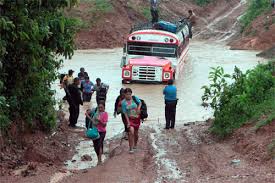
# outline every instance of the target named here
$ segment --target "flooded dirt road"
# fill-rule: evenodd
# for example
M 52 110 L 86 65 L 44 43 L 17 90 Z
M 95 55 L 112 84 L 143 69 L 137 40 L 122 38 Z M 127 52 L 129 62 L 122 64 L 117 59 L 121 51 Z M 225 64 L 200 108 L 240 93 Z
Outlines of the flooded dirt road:
M 94 82 L 97 77 L 101 78 L 103 82 L 110 85 L 110 87 L 107 98 L 106 109 L 110 116 L 109 123 L 107 127 L 107 142 L 105 155 L 108 159 L 111 149 L 108 141 L 123 132 L 123 126 L 119 116 L 117 119 L 112 116 L 114 108 L 114 103 L 121 87 L 129 87 L 133 89 L 134 94 L 145 100 L 148 106 L 149 118 L 141 128 L 146 129 L 150 129 L 150 134 L 146 134 L 154 152 L 154 162 L 157 167 L 157 177 L 156 182 L 162 182 L 166 180 L 173 182 L 174 181 L 184 180 L 185 175 L 178 165 L 177 160 L 170 158 L 166 149 L 167 142 L 178 147 L 178 143 L 172 139 L 166 134 L 163 131 L 165 121 L 164 116 L 164 103 L 162 91 L 165 85 L 161 84 L 129 84 L 125 85 L 121 84 L 121 75 L 120 62 L 122 53 L 122 49 L 113 49 L 111 50 L 101 50 L 77 51 L 72 60 L 64 60 L 64 66 L 60 72 L 65 73 L 70 69 L 74 69 L 76 77 L 80 67 L 84 67 L 89 74 L 90 78 Z M 204 121 L 212 117 L 212 111 L 201 106 L 202 86 L 209 83 L 208 79 L 208 75 L 212 67 L 222 66 L 227 73 L 232 73 L 236 65 L 244 71 L 253 67 L 263 60 L 255 56 L 257 52 L 249 51 L 232 51 L 227 47 L 220 43 L 198 42 L 191 42 L 189 55 L 186 61 L 185 65 L 176 82 L 179 100 L 177 108 L 177 118 L 176 125 L 181 126 L 186 123 L 197 121 Z M 82 141 L 77 148 L 77 154 L 70 160 L 65 163 L 68 169 L 74 170 L 78 170 L 90 168 L 96 165 L 96 158 L 93 158 L 91 162 L 85 162 L 81 161 L 81 157 L 86 154 L 95 157 L 91 141 Z M 84 127 L 84 116 L 85 110 L 95 104 L 95 96 L 93 96 L 91 103 L 86 103 L 81 109 L 80 117 L 77 125 Z M 57 92 L 56 97 L 60 99 L 64 96 L 64 91 L 59 89 L 57 85 L 54 86 Z M 192 140 L 196 139 L 195 134 L 187 131 L 187 136 Z M 65 103 L 65 110 L 67 106 Z
M 201 107 L 202 86 L 208 83 L 208 75 L 211 67 L 224 66 L 225 72 L 232 73 L 235 66 L 237 66 L 243 70 L 249 69 L 255 66 L 260 59 L 255 56 L 256 52 L 250 51 L 233 51 L 229 49 L 221 44 L 202 42 L 192 42 L 191 44 L 188 58 L 182 72 L 176 82 L 176 85 L 178 89 L 178 95 L 179 101 L 177 113 L 177 123 L 183 123 L 191 121 L 203 121 L 212 116 L 212 112 Z M 111 50 L 103 50 L 77 51 L 72 60 L 64 60 L 64 66 L 60 72 L 65 74 L 70 68 L 75 71 L 74 75 L 76 76 L 80 67 L 85 67 L 91 79 L 95 84 L 95 78 L 100 77 L 104 83 L 110 84 L 110 89 L 107 97 L 106 110 L 112 115 L 114 108 L 114 103 L 121 87 L 129 87 L 133 89 L 134 94 L 145 100 L 148 106 L 149 118 L 147 123 L 151 123 L 164 120 L 164 104 L 162 91 L 165 86 L 161 84 L 133 84 L 121 85 L 121 75 L 120 62 L 122 54 L 122 49 L 115 49 Z M 63 96 L 65 91 L 59 89 L 56 85 L 57 96 L 60 100 Z M 82 111 L 78 125 L 83 126 L 84 118 L 84 112 Z M 120 123 L 120 118 L 116 119 L 110 119 L 111 124 Z M 95 97 L 93 95 L 92 104 L 95 104 Z M 85 104 L 83 108 L 87 108 L 90 104 Z

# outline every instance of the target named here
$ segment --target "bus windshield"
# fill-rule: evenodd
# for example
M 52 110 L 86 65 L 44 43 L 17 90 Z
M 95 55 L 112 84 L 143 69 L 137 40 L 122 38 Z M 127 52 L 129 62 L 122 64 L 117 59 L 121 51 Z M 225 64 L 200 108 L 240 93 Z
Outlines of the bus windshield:
M 148 43 L 128 43 L 128 54 L 139 55 L 151 56 L 166 57 L 176 57 L 177 55 L 176 56 L 177 45 L 167 44 Z

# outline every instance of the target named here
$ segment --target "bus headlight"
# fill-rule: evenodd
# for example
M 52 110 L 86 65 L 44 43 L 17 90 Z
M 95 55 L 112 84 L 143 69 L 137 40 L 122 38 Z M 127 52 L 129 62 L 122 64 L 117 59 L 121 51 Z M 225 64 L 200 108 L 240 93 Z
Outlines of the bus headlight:
M 124 70 L 123 72 L 123 76 L 126 78 L 130 78 L 131 74 L 129 70 Z
M 171 78 L 171 76 L 170 72 L 164 72 L 164 79 L 167 80 Z

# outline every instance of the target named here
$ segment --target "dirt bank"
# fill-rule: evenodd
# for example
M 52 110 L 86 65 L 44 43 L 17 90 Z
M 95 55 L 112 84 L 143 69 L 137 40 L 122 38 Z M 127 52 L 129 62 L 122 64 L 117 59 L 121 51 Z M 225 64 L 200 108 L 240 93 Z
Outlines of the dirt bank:
M 35 176 L 35 180 L 46 179 L 41 182 L 49 182 L 49 175 L 50 175 L 60 170 L 63 165 L 64 161 L 70 159 L 75 152 L 75 147 L 79 142 L 80 133 L 76 131 L 68 128 L 67 121 L 58 124 L 56 131 L 49 133 L 45 133 L 37 130 L 32 132 L 26 133 L 23 135 L 17 134 L 17 139 L 6 140 L 1 148 L 0 160 L 1 160 L 0 168 L 1 172 L 0 178 L 0 182 L 39 182 L 37 181 L 31 181 Z
M 275 122 L 269 126 L 265 127 L 256 133 L 253 130 L 251 125 L 246 126 L 236 131 L 233 136 L 223 141 L 219 141 L 212 137 L 207 131 L 209 125 L 206 124 L 180 129 L 176 132 L 168 132 L 167 134 L 170 139 L 175 139 L 176 143 L 175 144 L 177 148 L 170 147 L 171 151 L 167 155 L 176 160 L 181 170 L 185 175 L 184 179 L 188 182 L 210 182 L 251 182 L 258 183 L 263 182 L 270 183 L 275 181 L 275 164 L 268 152 L 267 147 L 273 140 L 275 131 Z
M 236 49 L 257 50 L 265 50 L 269 49 L 274 46 L 275 40 L 275 18 L 274 14 L 272 17 L 272 13 L 265 13 L 265 14 L 261 16 L 254 20 L 252 24 L 246 29 L 244 31 L 238 38 L 229 44 L 230 45 L 232 49 Z

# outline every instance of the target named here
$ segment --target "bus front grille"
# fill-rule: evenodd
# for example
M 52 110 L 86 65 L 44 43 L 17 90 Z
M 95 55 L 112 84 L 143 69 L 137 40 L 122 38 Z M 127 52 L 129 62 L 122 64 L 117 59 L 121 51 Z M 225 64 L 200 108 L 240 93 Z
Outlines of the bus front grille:
M 138 72 L 139 80 L 146 81 L 154 81 L 156 76 L 156 69 L 155 67 L 145 66 L 140 66 L 139 69 L 139 74 Z

